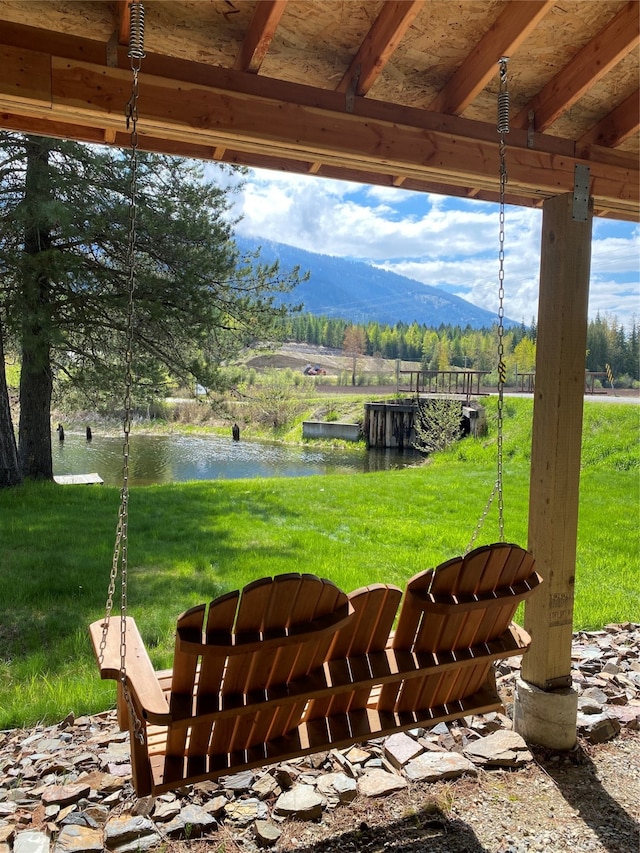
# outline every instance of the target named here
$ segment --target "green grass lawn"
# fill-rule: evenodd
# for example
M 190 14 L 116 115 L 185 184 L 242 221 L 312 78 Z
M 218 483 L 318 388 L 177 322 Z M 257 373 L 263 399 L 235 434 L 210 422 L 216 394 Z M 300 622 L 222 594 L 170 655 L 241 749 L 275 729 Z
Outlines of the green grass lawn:
M 129 611 L 137 620 L 155 666 L 170 665 L 176 616 L 187 608 L 262 576 L 286 572 L 309 572 L 334 579 L 346 592 L 375 581 L 403 585 L 413 573 L 433 566 L 465 550 L 495 481 L 495 436 L 492 422 L 487 439 L 465 440 L 420 468 L 371 474 L 205 482 L 134 488 L 130 495 Z M 0 729 L 101 710 L 114 703 L 114 684 L 99 681 L 86 627 L 104 613 L 119 501 L 119 489 L 103 487 L 61 487 L 48 483 L 0 490 L 0 534 L 4 548 L 0 572 Z M 585 412 L 575 617 L 575 628 L 596 628 L 611 621 L 640 620 L 638 581 L 640 545 L 640 468 L 638 406 L 586 404 Z M 505 532 L 507 540 L 526 545 L 531 418 L 531 402 L 511 399 L 505 404 Z M 497 539 L 495 507 L 487 520 L 477 544 Z M 489 402 L 491 423 L 495 413 L 495 402 Z

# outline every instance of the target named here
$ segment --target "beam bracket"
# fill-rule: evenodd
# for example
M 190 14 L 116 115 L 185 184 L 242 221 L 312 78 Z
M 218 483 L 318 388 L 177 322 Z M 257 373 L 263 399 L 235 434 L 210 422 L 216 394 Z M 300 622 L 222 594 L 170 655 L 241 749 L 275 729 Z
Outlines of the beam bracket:
M 589 188 L 590 170 L 589 166 L 576 163 L 574 170 L 574 184 L 573 201 L 572 220 L 580 222 L 586 222 L 588 217 L 589 199 Z
M 345 95 L 345 108 L 347 113 L 353 113 L 356 92 L 359 84 L 361 73 L 361 65 L 358 64 L 351 76 Z
M 556 677 L 545 681 L 542 689 L 546 692 L 550 692 L 561 689 L 571 688 L 572 684 L 572 678 L 570 674 L 569 675 Z
M 529 124 L 528 122 L 527 137 L 527 148 L 532 149 L 534 148 L 535 120 L 535 114 L 533 110 L 530 110 L 528 114 Z

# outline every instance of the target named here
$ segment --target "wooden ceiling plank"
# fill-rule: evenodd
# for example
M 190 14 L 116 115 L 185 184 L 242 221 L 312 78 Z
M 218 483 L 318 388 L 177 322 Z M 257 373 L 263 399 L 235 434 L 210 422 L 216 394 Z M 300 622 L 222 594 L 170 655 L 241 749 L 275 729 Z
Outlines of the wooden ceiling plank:
M 428 109 L 440 113 L 460 115 L 484 88 L 498 71 L 498 63 L 501 57 L 513 55 L 554 4 L 555 0 L 512 0 L 491 26 L 433 101 L 429 105 Z
M 60 33 L 51 32 L 40 28 L 3 21 L 0 27 L 0 43 L 8 47 L 13 47 L 34 52 L 41 52 L 48 55 L 62 56 L 72 59 L 99 64 L 106 64 L 106 44 L 92 39 L 82 38 Z M 123 60 L 127 59 L 126 52 L 123 52 Z
M 385 2 L 380 13 L 360 46 L 347 71 L 335 90 L 341 92 L 353 91 L 357 96 L 365 96 L 390 59 L 404 35 L 423 7 L 426 0 L 390 0 Z
M 512 120 L 512 126 L 523 128 L 529 126 L 529 115 L 533 111 L 535 131 L 545 132 L 555 120 L 577 102 L 587 90 L 603 77 L 631 51 L 640 45 L 640 4 L 635 0 L 629 0 L 606 26 L 588 43 L 573 58 Z
M 7 129 L 98 143 L 104 141 L 109 132 L 88 125 L 61 121 L 52 122 L 47 118 L 28 118 L 22 114 L 16 115 L 2 112 L 2 126 Z M 224 158 L 225 162 L 257 168 L 304 174 L 309 171 L 309 162 L 285 157 L 281 152 L 265 154 L 264 148 L 257 147 L 253 152 L 230 148 L 225 151 Z M 404 177 L 402 188 L 415 192 L 432 193 L 448 196 L 468 197 L 472 191 L 479 200 L 497 202 L 499 198 L 498 190 L 485 187 L 478 190 L 473 184 L 455 186 L 429 175 L 411 176 Z M 209 145 L 195 142 L 190 138 L 187 142 L 184 137 L 172 139 L 164 132 L 158 136 L 147 132 L 138 142 L 143 150 L 204 160 L 211 159 L 212 149 Z M 394 174 L 380 170 L 374 171 L 357 164 L 339 165 L 328 163 L 323 165 L 317 174 L 323 177 L 384 186 L 393 186 Z M 637 205 L 629 204 L 604 205 L 596 200 L 595 209 L 598 215 L 626 221 L 637 221 Z M 537 195 L 520 194 L 513 188 L 507 188 L 506 204 L 524 207 L 539 207 L 546 198 L 554 193 L 540 191 Z M 130 140 L 125 129 L 116 132 L 115 145 L 126 148 Z
M 246 33 L 239 53 L 233 66 L 235 70 L 257 74 L 267 53 L 287 4 L 287 0 L 258 0 L 249 26 Z
M 51 80 L 51 56 L 38 51 L 32 51 L 0 45 L 0 66 L 2 73 L 3 93 L 9 102 L 14 101 L 18 104 L 24 101 L 27 105 L 34 103 L 44 105 L 49 109 L 52 103 Z
M 636 90 L 617 107 L 586 133 L 577 142 L 577 150 L 579 151 L 592 144 L 613 148 L 617 147 L 628 138 L 640 130 L 640 90 Z
M 492 189 L 498 184 L 497 142 L 485 142 L 388 122 L 363 119 L 351 113 L 332 113 L 299 105 L 220 92 L 200 86 L 186 86 L 159 78 L 142 78 L 140 84 L 140 105 L 139 132 L 213 146 L 223 146 L 238 150 L 262 150 L 280 157 L 350 166 L 363 165 L 369 170 Z M 128 97 L 129 75 L 125 70 L 96 68 L 86 64 L 54 60 L 52 91 L 55 109 L 76 124 L 83 115 L 87 122 L 121 126 L 121 110 Z M 509 182 L 519 194 L 556 194 L 573 190 L 575 159 L 509 145 Z M 594 195 L 613 209 L 640 205 L 637 161 L 631 156 L 632 167 L 605 165 L 589 160 Z

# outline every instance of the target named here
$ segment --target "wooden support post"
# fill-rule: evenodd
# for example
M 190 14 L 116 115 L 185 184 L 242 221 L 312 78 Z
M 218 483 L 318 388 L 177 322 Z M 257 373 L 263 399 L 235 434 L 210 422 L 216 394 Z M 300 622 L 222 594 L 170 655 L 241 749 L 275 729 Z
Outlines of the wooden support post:
M 571 696 L 571 654 L 579 491 L 581 441 L 583 413 L 592 213 L 588 210 L 585 222 L 573 220 L 573 194 L 566 194 L 545 200 L 543 211 L 537 350 L 533 424 L 528 545 L 536 560 L 537 570 L 545 580 L 538 593 L 526 606 L 525 627 L 532 637 L 532 645 L 522 664 L 522 679 L 539 694 L 534 703 L 540 706 L 544 718 L 545 692 L 555 691 L 554 701 L 564 689 L 568 696 L 568 710 L 564 733 L 553 732 L 555 719 L 542 720 L 540 725 L 529 726 L 526 720 L 520 726 L 521 733 L 540 743 L 558 748 L 570 748 L 575 742 L 575 696 Z M 556 708 L 552 714 L 558 719 Z

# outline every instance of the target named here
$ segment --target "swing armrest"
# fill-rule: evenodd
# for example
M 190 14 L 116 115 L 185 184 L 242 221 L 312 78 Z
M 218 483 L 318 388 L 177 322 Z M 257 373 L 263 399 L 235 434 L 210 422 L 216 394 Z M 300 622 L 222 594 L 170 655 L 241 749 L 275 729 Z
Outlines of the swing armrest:
M 127 680 L 134 702 L 144 720 L 152 720 L 156 723 L 169 722 L 169 707 L 133 617 L 126 617 L 126 650 L 125 665 Z M 101 678 L 120 681 L 120 617 L 110 618 L 104 651 L 101 657 L 100 650 L 102 640 L 104 619 L 93 623 L 88 627 Z

